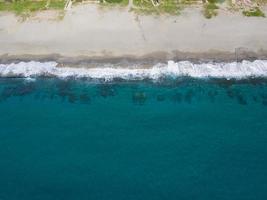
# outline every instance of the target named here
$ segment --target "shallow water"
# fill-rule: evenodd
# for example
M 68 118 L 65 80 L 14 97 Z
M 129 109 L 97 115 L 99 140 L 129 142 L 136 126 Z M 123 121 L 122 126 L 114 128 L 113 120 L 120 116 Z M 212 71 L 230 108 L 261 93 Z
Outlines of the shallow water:
M 243 199 L 260 200 L 267 199 L 267 79 L 254 79 L 237 81 L 220 79 L 214 80 L 200 80 L 185 78 L 153 82 L 147 81 L 125 81 L 102 83 L 85 80 L 35 79 L 2 79 L 0 85 L 0 200 L 7 200 L 92 199 L 141 199 L 168 199 L 239 200 Z

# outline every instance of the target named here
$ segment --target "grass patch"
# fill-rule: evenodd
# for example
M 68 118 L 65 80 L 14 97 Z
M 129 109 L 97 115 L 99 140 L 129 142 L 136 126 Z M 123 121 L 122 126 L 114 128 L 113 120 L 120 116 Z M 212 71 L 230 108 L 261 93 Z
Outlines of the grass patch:
M 17 14 L 21 14 L 27 12 L 32 12 L 45 9 L 46 1 L 16 1 L 14 2 L 1 2 L 0 5 L 0 11 L 13 11 Z
M 159 9 L 162 13 L 175 14 L 179 14 L 180 12 L 180 8 L 181 8 L 177 2 L 173 0 L 164 0 L 166 1 L 161 1 L 163 2 L 159 5 Z
M 265 14 L 261 11 L 259 7 L 256 7 L 247 11 L 244 11 L 242 12 L 244 16 L 251 17 L 265 17 Z
M 177 2 L 179 1 L 173 0 L 161 0 L 159 5 L 154 7 L 151 1 L 152 0 L 134 0 L 134 4 L 136 8 L 133 10 L 140 13 L 147 14 L 162 14 L 166 13 L 168 14 L 175 15 L 180 14 L 181 6 L 182 5 Z
M 203 8 L 203 13 L 206 18 L 209 19 L 215 16 L 217 16 L 219 7 L 213 2 L 214 3 L 208 2 L 210 3 L 206 3 Z
M 105 0 L 100 0 L 100 2 L 102 5 L 113 6 L 118 6 L 116 5 L 121 6 L 127 6 L 129 1 L 127 0 L 107 0 L 103 1 Z
M 211 4 L 215 4 L 218 3 L 218 0 L 207 0 L 207 2 Z
M 51 8 L 52 9 L 63 9 L 65 4 L 65 1 L 63 0 L 51 0 L 50 4 L 48 8 L 46 8 L 47 2 L 46 0 L 41 1 L 37 1 L 23 0 L 25 1 L 20 0 L 19 1 L 9 2 L 0 2 L 0 11 L 9 11 L 14 12 L 19 15 L 32 12 L 43 10 Z
M 255 0 L 258 5 L 266 5 L 267 4 L 267 0 Z
M 51 0 L 48 8 L 53 9 L 58 9 L 59 10 L 64 9 L 65 5 L 65 0 Z
M 122 3 L 123 0 L 106 0 L 107 3 Z
M 180 3 L 186 5 L 192 5 L 197 4 L 196 0 L 181 0 Z

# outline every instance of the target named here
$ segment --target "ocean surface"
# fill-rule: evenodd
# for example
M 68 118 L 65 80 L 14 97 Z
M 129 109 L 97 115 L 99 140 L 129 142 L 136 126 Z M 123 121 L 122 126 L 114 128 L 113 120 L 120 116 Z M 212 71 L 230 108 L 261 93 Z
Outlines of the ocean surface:
M 109 73 L 98 68 L 102 73 L 101 77 L 94 77 L 92 71 L 83 71 L 83 75 L 68 71 L 69 76 L 60 76 L 54 65 L 48 74 L 47 66 L 54 63 L 25 63 L 4 65 L 0 65 L 0 148 L 0 200 L 163 200 L 267 200 L 267 81 L 266 77 L 267 67 L 262 61 L 256 61 L 260 64 L 255 67 L 255 63 L 217 65 L 213 64 L 207 65 L 202 64 L 198 69 L 194 64 L 191 72 L 205 73 L 204 77 L 181 73 L 181 69 L 174 73 L 179 64 L 169 63 L 172 67 L 156 73 L 149 71 L 119 71 L 113 68 Z M 217 74 L 225 74 L 222 76 L 214 76 L 214 65 Z M 34 66 L 39 67 L 35 72 L 31 71 Z M 241 77 L 238 67 L 244 72 Z M 239 74 L 232 75 L 237 70 Z

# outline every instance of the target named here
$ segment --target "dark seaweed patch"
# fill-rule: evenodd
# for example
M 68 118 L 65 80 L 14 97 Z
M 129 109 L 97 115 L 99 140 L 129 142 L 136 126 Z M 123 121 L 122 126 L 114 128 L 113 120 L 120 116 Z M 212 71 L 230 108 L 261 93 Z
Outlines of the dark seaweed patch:
M 36 89 L 34 84 L 32 83 L 28 83 L 26 84 L 20 84 L 13 86 L 8 86 L 3 89 L 0 95 L 0 100 L 5 100 L 9 98 L 14 96 L 17 97 L 21 97 L 32 94 L 35 90 Z
M 260 96 L 262 99 L 266 99 L 267 101 L 267 94 L 260 94 Z
M 260 94 L 260 96 L 262 100 L 262 105 L 267 106 L 267 94 Z
M 66 81 L 60 81 L 56 83 L 56 86 L 58 91 L 57 95 L 62 98 L 62 100 L 63 102 L 66 98 L 69 103 L 75 103 L 77 100 L 78 99 L 75 93 L 75 92 L 72 91 L 72 82 L 68 80 Z
M 71 103 L 75 103 L 78 99 L 74 93 L 69 93 L 67 97 L 68 97 L 68 102 Z
M 55 94 L 53 93 L 52 92 L 49 96 L 49 99 L 53 100 L 55 98 Z
M 258 97 L 257 96 L 253 96 L 252 99 L 254 102 L 258 102 Z
M 227 93 L 228 97 L 232 99 L 235 97 L 235 94 L 233 90 L 229 89 L 228 89 L 226 93 Z
M 231 79 L 232 80 L 224 79 L 218 79 L 214 80 L 217 85 L 221 87 L 226 89 L 231 87 L 231 86 L 235 84 L 236 81 Z
M 245 97 L 239 93 L 240 94 L 237 94 L 236 98 L 238 103 L 242 105 L 247 105 L 247 101 Z
M 91 103 L 91 99 L 89 95 L 87 94 L 81 94 L 79 97 L 80 102 L 84 104 L 88 104 Z
M 187 103 L 191 103 L 192 101 L 192 99 L 194 95 L 194 93 L 192 89 L 191 89 L 187 91 L 185 95 L 184 99 Z
M 219 94 L 217 93 L 219 92 L 211 90 L 209 91 L 208 92 L 208 97 L 210 98 L 211 102 L 214 102 L 215 101 L 215 97 Z
M 182 102 L 183 98 L 183 94 L 182 93 L 178 93 L 178 92 L 174 94 L 171 98 L 172 101 L 178 103 Z
M 114 87 L 111 85 L 100 85 L 98 88 L 98 93 L 101 97 L 105 98 L 110 97 L 112 97 L 116 95 L 116 91 Z
M 262 103 L 262 105 L 267 106 L 267 100 L 263 100 Z
M 68 96 L 68 95 L 71 90 L 71 85 L 70 81 L 60 81 L 56 83 L 56 86 L 58 91 L 58 95 L 62 97 Z
M 5 87 L 1 93 L 0 98 L 2 101 L 7 99 L 13 96 L 14 94 L 12 87 Z
M 221 87 L 226 88 L 228 88 L 234 85 L 244 85 L 244 84 L 257 86 L 262 85 L 266 83 L 266 79 L 262 78 L 250 78 L 246 79 L 243 79 L 239 80 L 233 79 L 227 80 L 229 79 L 217 79 L 213 80 L 215 83 Z
M 145 104 L 145 103 L 147 99 L 147 97 L 145 93 L 143 92 L 136 92 L 132 95 L 132 99 L 134 104 L 141 105 Z
M 165 100 L 165 96 L 163 95 L 157 95 L 157 99 L 156 97 L 157 101 L 161 102 Z
M 228 89 L 226 93 L 227 93 L 228 97 L 232 99 L 236 99 L 239 104 L 242 105 L 247 105 L 248 103 L 246 97 L 242 95 L 242 92 L 238 90 Z

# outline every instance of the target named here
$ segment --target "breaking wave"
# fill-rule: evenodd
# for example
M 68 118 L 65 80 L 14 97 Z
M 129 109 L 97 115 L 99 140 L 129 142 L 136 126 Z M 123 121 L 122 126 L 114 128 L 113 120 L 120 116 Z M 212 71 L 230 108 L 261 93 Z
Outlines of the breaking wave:
M 182 61 L 178 62 L 170 61 L 166 64 L 161 63 L 149 68 L 132 67 L 126 68 L 112 67 L 112 65 L 108 67 L 98 67 L 94 68 L 84 67 L 59 67 L 56 62 L 37 62 L 33 61 L 8 64 L 0 64 L 0 77 L 23 77 L 27 78 L 43 76 L 47 77 L 51 77 L 55 76 L 61 78 L 68 78 L 72 77 L 79 78 L 85 78 L 111 80 L 118 78 L 128 80 L 135 80 L 150 79 L 155 80 L 164 77 L 169 77 L 173 78 L 186 76 L 196 78 L 216 78 L 237 79 L 267 77 L 267 60 L 256 60 L 254 61 L 248 61 L 224 63 L 207 63 L 197 64 L 187 61 Z

